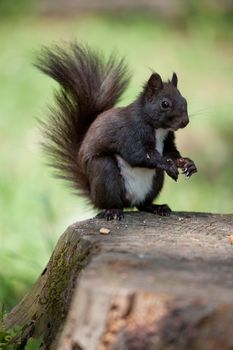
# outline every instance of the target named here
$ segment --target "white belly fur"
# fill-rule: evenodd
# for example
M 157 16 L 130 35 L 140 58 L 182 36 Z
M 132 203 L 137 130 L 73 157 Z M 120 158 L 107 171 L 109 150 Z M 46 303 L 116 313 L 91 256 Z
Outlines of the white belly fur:
M 152 185 L 153 178 L 155 174 L 155 170 L 146 168 L 136 167 L 131 167 L 124 159 L 119 156 L 117 156 L 118 165 L 120 169 L 120 173 L 124 180 L 126 192 L 126 198 L 130 202 L 132 206 L 136 205 L 142 202 L 151 189 Z
M 164 141 L 168 133 L 168 130 L 160 128 L 158 129 L 156 129 L 155 132 L 156 146 L 156 150 L 162 155 L 163 153 Z
M 155 176 L 156 170 L 147 168 L 136 167 L 132 167 L 121 157 L 117 155 L 116 157 L 118 162 L 118 167 L 119 165 L 121 175 L 124 180 L 126 191 L 126 197 L 132 205 L 133 206 L 137 205 L 143 202 L 148 194 L 152 188 L 153 178 Z M 157 150 L 162 156 L 163 152 L 164 140 L 167 135 L 168 131 L 164 129 L 155 129 L 156 147 Z

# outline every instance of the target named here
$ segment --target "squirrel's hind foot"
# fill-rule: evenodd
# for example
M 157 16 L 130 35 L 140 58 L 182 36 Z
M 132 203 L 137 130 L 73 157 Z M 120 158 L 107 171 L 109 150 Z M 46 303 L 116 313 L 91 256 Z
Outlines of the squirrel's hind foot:
M 123 210 L 119 209 L 106 209 L 104 210 L 98 214 L 97 214 L 96 218 L 102 218 L 106 220 L 106 221 L 110 221 L 115 219 L 120 221 L 124 216 Z
M 143 205 L 136 208 L 140 211 L 143 211 L 148 212 L 162 216 L 170 216 L 172 211 L 169 206 L 165 204 L 159 205 L 154 204 L 145 205 L 145 206 Z

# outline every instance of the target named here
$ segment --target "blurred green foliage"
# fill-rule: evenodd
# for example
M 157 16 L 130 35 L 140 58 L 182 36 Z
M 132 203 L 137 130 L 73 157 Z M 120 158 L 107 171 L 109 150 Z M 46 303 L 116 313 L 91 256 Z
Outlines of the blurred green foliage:
M 0 16 L 2 19 L 7 17 L 8 18 L 16 17 L 24 15 L 26 11 L 26 13 L 32 13 L 36 6 L 36 1 L 34 0 L 17 0 L 19 1 L 11 0 L 0 0 Z
M 22 331 L 23 331 L 22 327 L 21 327 L 17 325 L 16 326 L 10 329 L 6 329 L 3 327 L 0 328 L 0 350 L 39 350 L 40 346 L 42 343 L 42 336 L 34 338 L 30 337 L 27 341 L 26 343 L 22 343 L 21 339 Z M 0 316 L 0 321 L 2 321 L 2 316 Z
M 174 210 L 190 210 L 227 213 L 233 210 L 233 140 L 232 136 L 233 120 L 231 113 L 233 107 L 232 92 L 233 88 L 232 35 L 231 21 L 225 20 L 225 16 L 208 15 L 204 10 L 198 14 L 198 8 L 186 18 L 174 21 L 160 20 L 151 15 L 141 14 L 109 16 L 89 14 L 70 19 L 26 16 L 0 21 L 0 40 L 1 44 L 0 65 L 0 153 L 1 161 L 0 184 L 0 302 L 7 308 L 12 307 L 25 293 L 44 267 L 59 236 L 67 226 L 77 220 L 88 218 L 96 213 L 80 198 L 74 197 L 61 182 L 52 179 L 50 170 L 44 164 L 46 160 L 39 147 L 40 136 L 36 117 L 46 117 L 46 104 L 53 102 L 52 97 L 56 84 L 36 70 L 32 64 L 36 54 L 42 45 L 68 41 L 75 38 L 79 41 L 87 41 L 92 45 L 101 49 L 107 54 L 116 47 L 121 54 L 126 56 L 133 73 L 132 83 L 121 104 L 129 103 L 139 92 L 143 83 L 150 73 L 150 67 L 159 72 L 165 79 L 170 78 L 173 70 L 178 74 L 180 91 L 188 98 L 191 123 L 187 128 L 177 132 L 177 142 L 183 155 L 193 158 L 197 164 L 199 172 L 189 180 L 181 176 L 177 184 L 168 178 L 158 202 L 168 203 Z

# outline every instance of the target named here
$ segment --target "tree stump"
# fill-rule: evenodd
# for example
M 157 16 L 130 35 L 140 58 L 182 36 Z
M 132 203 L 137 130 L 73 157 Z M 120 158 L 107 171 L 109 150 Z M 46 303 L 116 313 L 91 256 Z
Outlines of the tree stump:
M 204 350 L 233 350 L 233 247 L 231 239 L 233 234 L 233 215 L 218 215 L 199 213 L 174 213 L 169 217 L 161 217 L 147 213 L 129 212 L 122 221 L 106 222 L 100 219 L 92 219 L 71 225 L 61 237 L 47 266 L 32 289 L 4 320 L 5 326 L 10 328 L 16 324 L 23 326 L 22 341 L 26 341 L 31 336 L 43 335 L 43 343 L 40 349 L 77 350 L 179 350 L 185 349 Z

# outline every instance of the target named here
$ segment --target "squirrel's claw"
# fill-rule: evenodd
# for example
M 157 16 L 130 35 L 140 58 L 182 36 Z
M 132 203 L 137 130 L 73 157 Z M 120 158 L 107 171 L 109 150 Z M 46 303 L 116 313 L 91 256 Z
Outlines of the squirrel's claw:
M 176 162 L 177 166 L 182 169 L 182 174 L 183 174 L 187 177 L 191 177 L 193 174 L 197 172 L 197 169 L 195 164 L 191 159 L 187 158 L 179 158 Z
M 175 181 L 177 181 L 178 177 L 179 174 L 178 169 L 175 163 L 172 159 L 168 158 L 165 163 L 163 168 L 166 172 L 168 175 L 169 176 Z
M 106 220 L 106 221 L 110 221 L 115 219 L 120 221 L 124 216 L 123 210 L 119 209 L 106 209 L 95 216 L 98 218 L 102 218 Z

